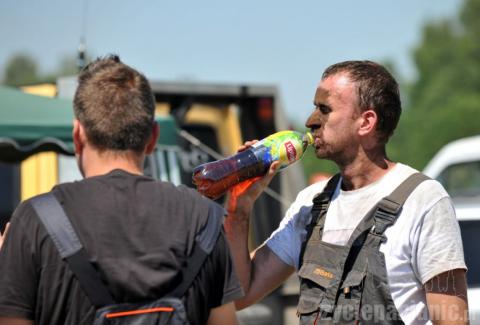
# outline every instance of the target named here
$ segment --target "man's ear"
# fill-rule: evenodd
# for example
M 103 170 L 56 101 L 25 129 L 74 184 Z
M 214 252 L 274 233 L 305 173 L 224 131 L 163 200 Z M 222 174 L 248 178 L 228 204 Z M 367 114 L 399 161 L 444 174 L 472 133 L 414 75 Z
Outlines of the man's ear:
M 79 154 L 82 152 L 83 148 L 85 145 L 86 137 L 85 132 L 83 127 L 78 119 L 74 119 L 73 124 L 73 129 L 72 134 L 75 152 L 75 154 Z
M 363 136 L 374 133 L 378 121 L 378 117 L 375 111 L 370 109 L 365 111 L 361 113 L 361 122 L 359 130 L 359 135 Z
M 147 143 L 145 150 L 145 154 L 148 155 L 152 153 L 156 146 L 157 140 L 159 136 L 159 126 L 157 122 L 154 122 L 152 128 L 152 132 L 150 137 Z

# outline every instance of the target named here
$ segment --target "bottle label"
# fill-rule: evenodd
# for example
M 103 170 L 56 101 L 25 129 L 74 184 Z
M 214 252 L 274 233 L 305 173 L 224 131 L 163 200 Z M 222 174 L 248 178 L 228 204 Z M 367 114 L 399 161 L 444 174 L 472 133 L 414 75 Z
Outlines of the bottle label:
M 298 160 L 303 155 L 303 146 L 301 134 L 293 131 L 281 131 L 267 137 L 253 145 L 252 147 L 256 149 L 256 156 L 265 162 L 280 161 L 280 168 L 284 168 Z
M 289 162 L 292 163 L 296 161 L 297 159 L 297 155 L 295 147 L 290 141 L 287 141 L 285 144 L 286 154 Z

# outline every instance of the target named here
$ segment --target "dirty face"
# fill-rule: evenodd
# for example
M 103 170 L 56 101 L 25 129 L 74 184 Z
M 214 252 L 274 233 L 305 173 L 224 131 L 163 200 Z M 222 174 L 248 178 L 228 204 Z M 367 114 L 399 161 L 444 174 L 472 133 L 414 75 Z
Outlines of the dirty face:
M 344 73 L 339 73 L 326 78 L 321 81 L 316 91 L 314 99 L 314 109 L 305 124 L 311 131 L 314 138 L 314 146 L 317 157 L 332 160 L 341 164 L 354 157 L 358 149 L 358 130 L 361 124 L 360 111 L 358 104 L 357 91 L 354 83 L 350 81 L 348 75 Z

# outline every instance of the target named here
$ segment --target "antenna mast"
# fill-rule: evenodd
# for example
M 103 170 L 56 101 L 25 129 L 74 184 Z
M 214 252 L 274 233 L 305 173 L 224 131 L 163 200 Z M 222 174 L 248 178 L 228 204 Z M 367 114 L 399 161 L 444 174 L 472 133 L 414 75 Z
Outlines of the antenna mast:
M 78 48 L 77 59 L 77 65 L 78 71 L 81 71 L 86 65 L 86 24 L 87 14 L 88 4 L 88 0 L 83 0 L 82 22 L 82 25 L 80 41 Z

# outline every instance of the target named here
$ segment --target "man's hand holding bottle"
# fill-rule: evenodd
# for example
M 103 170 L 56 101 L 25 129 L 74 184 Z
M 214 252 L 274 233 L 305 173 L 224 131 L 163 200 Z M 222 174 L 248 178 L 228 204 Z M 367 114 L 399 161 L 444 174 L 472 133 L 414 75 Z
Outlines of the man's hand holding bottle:
M 230 188 L 226 201 L 226 208 L 229 215 L 234 215 L 238 217 L 248 219 L 251 211 L 255 202 L 262 193 L 268 186 L 280 167 L 280 161 L 274 161 L 270 166 L 268 172 L 263 176 L 248 179 Z M 253 146 L 259 140 L 254 140 L 252 141 L 248 141 L 239 148 L 238 152 L 241 152 Z

